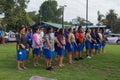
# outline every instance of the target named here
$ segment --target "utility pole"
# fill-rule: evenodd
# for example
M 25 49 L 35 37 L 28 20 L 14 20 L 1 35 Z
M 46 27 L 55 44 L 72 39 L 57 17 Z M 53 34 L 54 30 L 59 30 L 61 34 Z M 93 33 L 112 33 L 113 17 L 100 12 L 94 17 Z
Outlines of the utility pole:
M 86 0 L 86 28 L 88 28 L 88 0 Z
M 62 10 L 62 28 L 64 28 L 64 8 L 68 6 L 66 5 L 62 6 L 60 6 Z

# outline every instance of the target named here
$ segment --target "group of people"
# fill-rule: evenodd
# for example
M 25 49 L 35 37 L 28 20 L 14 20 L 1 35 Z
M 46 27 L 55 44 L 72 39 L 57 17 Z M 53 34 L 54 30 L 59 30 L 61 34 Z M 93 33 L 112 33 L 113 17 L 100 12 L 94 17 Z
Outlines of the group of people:
M 63 67 L 64 66 L 63 62 L 64 58 L 65 53 L 66 54 L 69 62 L 67 63 L 72 64 L 73 64 L 73 57 L 76 61 L 81 60 L 83 60 L 83 56 L 82 56 L 84 48 L 85 46 L 86 50 L 86 56 L 87 58 L 91 58 L 94 54 L 94 49 L 96 54 L 104 53 L 104 48 L 106 44 L 106 34 L 104 29 L 89 29 L 89 28 L 84 32 L 81 26 L 79 26 L 78 30 L 72 29 L 73 28 L 65 29 L 58 29 L 54 30 L 53 28 L 49 26 L 50 27 L 44 28 L 44 29 L 38 26 L 34 27 L 34 29 L 30 28 L 26 29 L 25 26 L 23 26 L 19 29 L 19 33 L 20 34 L 16 35 L 17 43 L 17 69 L 20 70 L 26 69 L 25 64 L 26 61 L 28 61 L 29 53 L 30 53 L 30 49 L 31 47 L 34 59 L 33 64 L 35 67 L 39 65 L 38 59 L 40 59 L 39 56 L 40 58 L 42 54 L 44 55 L 45 59 L 46 70 L 51 70 L 53 69 L 52 64 L 52 58 L 56 57 L 57 59 L 58 57 L 58 65 L 59 67 Z

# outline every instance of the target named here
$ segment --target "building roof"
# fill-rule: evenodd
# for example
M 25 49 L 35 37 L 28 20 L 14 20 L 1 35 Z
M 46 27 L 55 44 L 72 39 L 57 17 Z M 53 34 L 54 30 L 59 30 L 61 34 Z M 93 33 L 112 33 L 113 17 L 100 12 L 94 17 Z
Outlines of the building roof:
M 45 26 L 51 26 L 57 28 L 62 28 L 62 24 L 53 23 L 49 22 L 41 22 L 45 24 Z M 64 25 L 64 27 L 71 27 L 71 25 Z

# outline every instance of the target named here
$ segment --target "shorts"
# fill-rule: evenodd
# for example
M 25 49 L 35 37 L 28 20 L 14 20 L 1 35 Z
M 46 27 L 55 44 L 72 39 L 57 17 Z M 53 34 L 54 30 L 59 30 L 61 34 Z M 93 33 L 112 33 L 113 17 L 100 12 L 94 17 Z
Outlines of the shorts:
M 25 54 L 27 53 L 26 49 L 20 49 L 22 50 L 17 50 L 17 60 L 22 61 L 20 60 L 25 60 L 27 55 Z
M 52 51 L 48 49 L 44 49 L 43 52 L 43 53 L 46 59 L 47 58 L 53 58 L 54 56 L 54 51 Z

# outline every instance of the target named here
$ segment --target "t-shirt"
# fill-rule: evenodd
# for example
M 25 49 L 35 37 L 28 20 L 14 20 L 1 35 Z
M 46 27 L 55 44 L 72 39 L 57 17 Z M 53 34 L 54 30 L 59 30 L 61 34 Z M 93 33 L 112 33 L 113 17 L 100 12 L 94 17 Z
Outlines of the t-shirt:
M 61 45 L 65 45 L 66 44 L 65 39 L 66 38 L 62 35 L 60 34 L 56 36 L 58 37 L 57 38 Z
M 31 33 L 27 33 L 27 37 L 29 41 L 28 44 L 31 45 L 32 45 L 32 40 L 33 38 Z
M 53 50 L 54 52 L 54 40 L 55 38 L 54 33 L 48 33 L 50 34 L 46 34 L 44 38 L 45 40 L 44 44 L 44 48 L 49 49 L 48 43 L 45 41 L 48 39 L 53 48 L 52 52 Z
M 39 48 L 40 46 L 40 38 L 39 34 L 35 33 L 33 35 L 33 48 Z
M 83 43 L 84 41 L 84 33 L 80 32 L 76 32 L 76 39 L 77 39 L 79 43 Z

